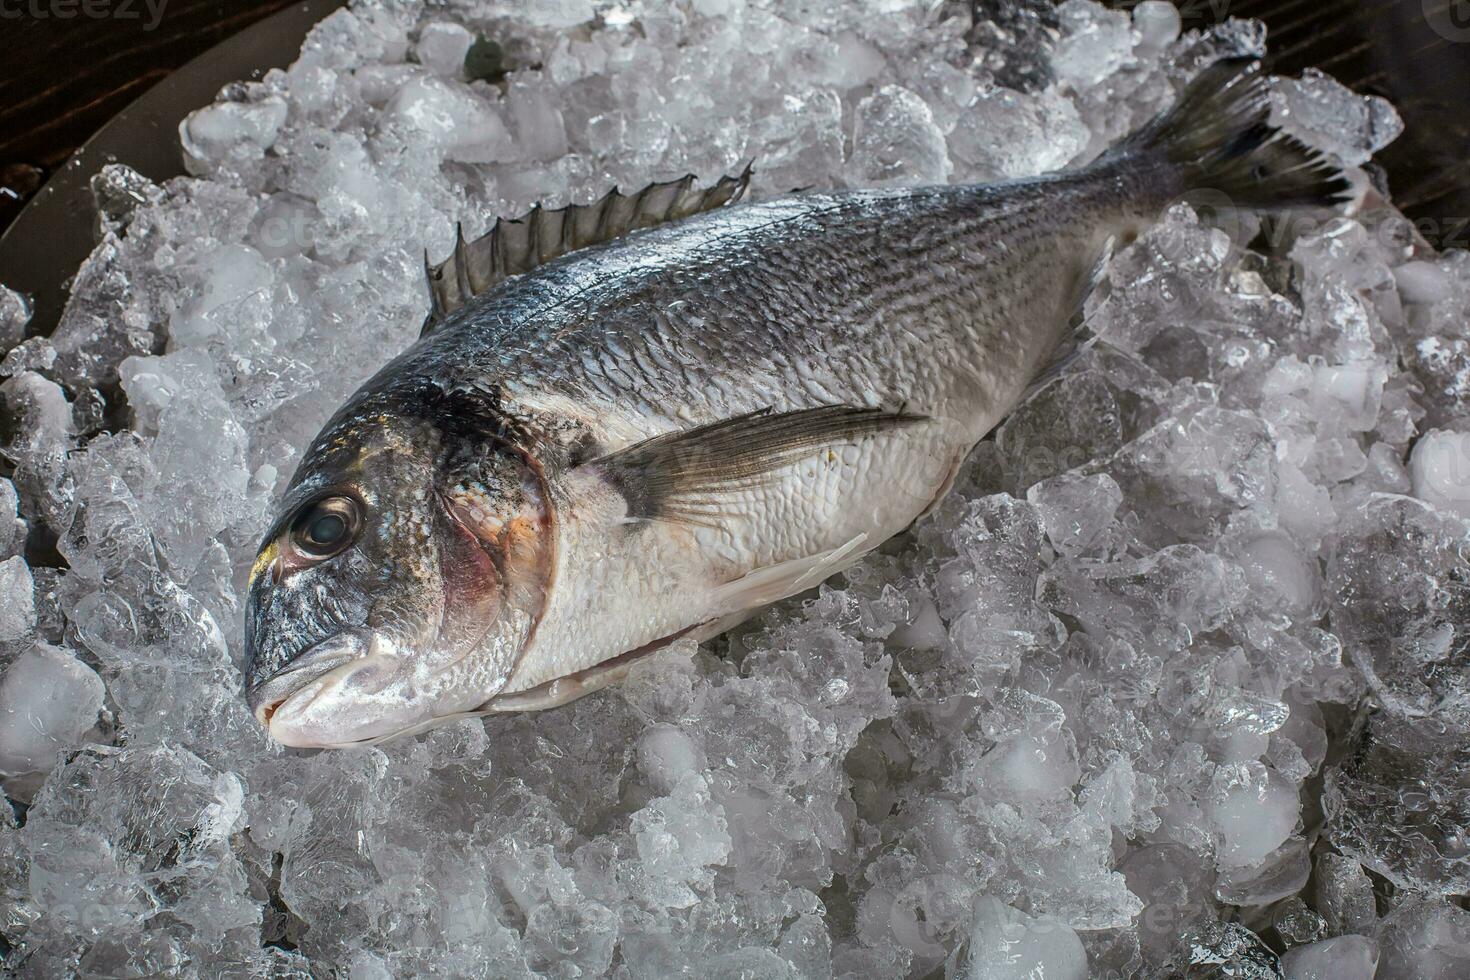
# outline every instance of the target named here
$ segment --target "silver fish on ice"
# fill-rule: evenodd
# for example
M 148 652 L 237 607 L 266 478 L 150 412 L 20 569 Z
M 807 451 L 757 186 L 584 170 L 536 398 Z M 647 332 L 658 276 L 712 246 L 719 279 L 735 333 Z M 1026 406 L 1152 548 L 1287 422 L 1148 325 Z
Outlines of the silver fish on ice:
M 1004 183 L 805 194 L 732 207 L 745 176 L 699 191 L 688 179 L 504 224 L 429 270 L 434 308 L 420 340 L 380 370 L 331 419 L 306 452 L 251 571 L 246 625 L 247 699 L 274 739 L 289 746 L 332 747 L 375 741 L 469 714 L 553 707 L 617 680 L 633 661 L 681 637 L 710 638 L 754 611 L 843 569 L 936 506 L 968 454 L 1065 347 L 1074 313 L 1111 241 L 1127 241 L 1187 192 L 1205 188 L 1249 209 L 1331 206 L 1345 197 L 1347 180 L 1313 151 L 1268 125 L 1267 83 L 1254 62 L 1228 60 L 1203 71 L 1167 113 L 1082 170 Z

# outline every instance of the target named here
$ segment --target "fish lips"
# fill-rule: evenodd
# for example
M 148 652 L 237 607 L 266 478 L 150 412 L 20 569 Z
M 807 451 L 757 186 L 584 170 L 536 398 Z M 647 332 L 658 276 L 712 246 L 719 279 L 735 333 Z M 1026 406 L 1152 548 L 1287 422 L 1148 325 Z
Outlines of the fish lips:
M 257 719 L 278 742 L 303 748 L 292 724 L 302 710 L 324 687 L 327 679 L 342 668 L 367 659 L 372 655 L 373 639 L 371 632 L 363 629 L 349 629 L 333 635 L 303 650 L 284 667 L 265 678 L 250 685 L 246 692 L 247 703 Z
M 274 741 L 290 748 L 339 749 L 368 746 L 423 730 L 468 714 L 459 710 L 443 715 L 435 713 L 436 698 L 426 695 L 422 684 L 432 681 L 397 653 L 392 642 L 366 629 L 349 629 L 315 644 L 293 659 L 289 666 L 248 689 L 246 697 L 252 711 Z

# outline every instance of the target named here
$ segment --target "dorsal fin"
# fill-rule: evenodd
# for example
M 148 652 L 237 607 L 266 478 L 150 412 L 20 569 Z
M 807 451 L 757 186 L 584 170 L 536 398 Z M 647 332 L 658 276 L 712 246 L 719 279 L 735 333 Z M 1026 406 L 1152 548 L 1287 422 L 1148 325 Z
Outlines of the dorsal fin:
M 654 183 L 631 195 L 622 194 L 615 188 L 593 203 L 548 210 L 538 205 L 527 214 L 514 220 L 498 219 L 490 232 L 470 242 L 457 227 L 454 253 L 435 266 L 425 252 L 425 267 L 432 307 L 420 336 L 430 333 L 438 322 L 472 298 L 513 276 L 525 273 L 559 256 L 592 245 L 610 241 L 631 232 L 721 207 L 739 200 L 748 187 L 752 169 L 748 164 L 739 175 L 726 175 L 710 187 L 696 187 L 693 173 L 672 181 Z

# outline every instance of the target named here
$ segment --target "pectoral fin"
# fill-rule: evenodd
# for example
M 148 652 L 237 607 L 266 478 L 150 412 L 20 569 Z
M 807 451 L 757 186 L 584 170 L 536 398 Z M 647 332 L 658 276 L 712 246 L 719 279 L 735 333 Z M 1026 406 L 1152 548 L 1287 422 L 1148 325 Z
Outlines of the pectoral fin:
M 667 520 L 706 524 L 720 513 L 719 495 L 759 486 L 776 470 L 825 448 L 925 420 L 926 416 L 874 408 L 834 405 L 780 413 L 765 409 L 687 430 L 656 436 L 583 465 L 594 469 L 624 496 L 631 520 Z

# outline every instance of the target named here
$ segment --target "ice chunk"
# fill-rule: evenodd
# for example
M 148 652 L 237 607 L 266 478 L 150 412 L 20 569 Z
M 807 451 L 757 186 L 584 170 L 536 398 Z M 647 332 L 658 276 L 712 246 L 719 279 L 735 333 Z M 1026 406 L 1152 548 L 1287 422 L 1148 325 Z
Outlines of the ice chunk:
M 1142 644 L 1161 645 L 1171 649 L 1182 649 L 1191 643 L 1195 635 L 1221 627 L 1245 592 L 1243 576 L 1235 566 L 1192 545 L 1176 545 L 1142 558 L 1111 562 L 1082 559 L 1059 564 L 1044 572 L 1037 586 L 1038 602 L 1076 619 L 1088 633 L 1098 638 L 1118 637 Z
M 1273 921 L 1278 934 L 1288 949 L 1313 943 L 1323 938 L 1328 930 L 1325 918 L 1307 905 L 1300 897 L 1293 897 L 1281 903 L 1273 913 Z
M 1236 555 L 1252 589 L 1272 606 L 1281 608 L 1292 616 L 1310 619 L 1320 614 L 1323 601 L 1321 575 L 1317 562 L 1309 559 L 1290 537 L 1280 532 L 1264 531 L 1251 536 L 1240 544 Z
M 1470 855 L 1463 844 L 1470 825 L 1470 734 L 1447 732 L 1438 720 L 1410 721 L 1379 713 L 1371 719 L 1362 745 L 1340 765 L 1327 773 L 1323 802 L 1329 836 L 1340 851 L 1408 890 L 1454 894 L 1470 889 Z
M 967 959 L 959 975 L 971 980 L 1027 980 L 1039 977 L 1055 980 L 1084 980 L 1088 975 L 1087 955 L 1076 933 L 1062 921 L 1050 916 L 1031 917 L 988 896 L 979 901 L 969 942 Z
M 1051 88 L 1032 94 L 997 88 L 990 88 L 981 92 L 976 99 L 960 116 L 948 139 L 954 158 L 966 166 L 966 175 L 969 179 L 986 180 L 1033 175 L 1060 169 L 1086 148 L 1090 135 L 1072 103 Z
M 32 308 L 29 298 L 0 284 L 0 353 L 7 352 L 18 344 L 24 338 L 27 325 L 32 317 Z
M 1121 446 L 1123 439 L 1123 422 L 1113 389 L 1098 373 L 1088 371 L 1069 376 L 1064 383 L 1053 384 L 1043 389 L 1017 409 L 998 429 L 996 439 L 1014 488 L 1023 490 L 1040 480 L 1065 472 L 1107 455 Z
M 1045 741 L 1032 736 L 1021 736 L 1001 743 L 988 753 L 976 768 L 976 775 L 983 790 L 993 797 L 1007 800 L 1018 807 L 1036 806 L 1070 791 L 1082 774 L 1075 760 L 1075 751 L 1065 739 L 1055 737 Z
M 1285 130 L 1312 145 L 1334 154 L 1348 164 L 1361 164 L 1375 152 L 1391 143 L 1404 130 L 1402 121 L 1390 103 L 1378 96 L 1360 96 L 1319 70 L 1308 68 L 1299 80 L 1281 80 L 1278 91 L 1282 97 L 1273 120 Z
M 638 744 L 639 767 L 658 793 L 670 794 L 686 775 L 694 774 L 703 770 L 702 753 L 698 745 L 680 728 L 670 725 L 658 725 L 645 730 Z
M 104 235 L 108 233 L 119 234 L 125 229 L 140 206 L 160 203 L 166 195 L 159 186 L 128 166 L 113 163 L 104 165 L 90 183 L 92 194 L 97 207 L 100 233 Z
M 1373 980 L 1457 980 L 1470 974 L 1470 913 L 1441 899 L 1409 897 L 1384 919 L 1376 935 L 1380 947 L 1379 964 Z
M 198 350 L 185 349 L 156 358 L 130 358 L 122 364 L 123 384 L 131 402 L 140 406 L 140 423 L 158 428 L 151 451 L 158 470 L 156 528 L 160 541 L 182 568 L 192 568 L 210 540 L 237 517 L 249 487 L 250 474 L 245 462 L 247 438 L 225 399 L 210 358 Z
M 1332 599 L 1332 621 L 1347 654 L 1363 672 L 1389 712 L 1412 717 L 1430 716 L 1460 731 L 1470 731 L 1470 641 L 1470 599 L 1458 585 L 1470 572 L 1470 531 L 1459 517 L 1437 511 L 1412 498 L 1380 496 L 1369 499 L 1357 511 L 1345 517 L 1336 549 L 1328 566 L 1328 593 Z
M 23 840 L 30 859 L 33 896 L 51 911 L 45 921 L 32 922 L 24 938 L 33 945 L 77 935 L 134 935 L 139 919 L 164 913 L 189 927 L 168 938 L 196 958 L 236 952 L 224 942 L 233 930 L 260 927 L 260 906 L 248 895 L 245 869 L 229 843 L 243 815 L 243 790 L 238 776 L 214 770 L 185 749 L 159 747 L 119 749 L 91 747 L 72 758 L 46 782 L 29 812 Z
M 439 150 L 446 159 L 467 163 L 486 163 L 514 157 L 511 136 L 499 113 L 490 105 L 466 88 L 457 83 L 429 76 L 416 76 L 398 89 L 385 109 L 386 119 L 410 132 L 411 138 L 425 141 Z
M 1449 424 L 1455 419 L 1470 413 L 1470 341 L 1462 337 L 1433 335 L 1417 339 L 1406 351 L 1406 362 L 1425 388 L 1424 401 L 1430 423 L 1436 425 Z
M 713 879 L 713 868 L 724 864 L 730 853 L 731 838 L 727 831 L 723 807 L 712 801 L 704 776 L 692 774 L 678 781 L 670 795 L 658 799 L 632 817 L 631 826 L 638 853 L 650 878 L 654 880 L 656 901 L 671 908 L 686 908 L 698 902 L 699 891 L 707 891 Z
M 1217 860 L 1223 868 L 1255 865 L 1282 844 L 1297 826 L 1299 813 L 1295 787 L 1281 776 L 1258 763 L 1243 763 L 1220 767 L 1211 783 L 1206 810 L 1219 835 L 1221 842 Z
M 11 777 L 50 770 L 57 752 L 77 747 L 96 722 L 103 705 L 104 684 L 95 672 L 67 651 L 38 642 L 9 665 L 0 679 L 0 775 Z
M 0 644 L 16 642 L 29 636 L 35 630 L 36 620 L 32 577 L 29 568 L 23 559 L 17 556 L 0 561 Z
M 224 168 L 237 169 L 252 165 L 274 144 L 289 111 L 285 100 L 258 87 L 245 86 L 236 90 L 236 100 L 218 102 L 189 114 L 178 126 L 186 167 L 195 175 L 211 174 Z
M 1027 492 L 1027 500 L 1038 508 L 1053 546 L 1064 557 L 1074 557 L 1087 551 L 1097 543 L 1104 530 L 1112 523 L 1123 497 L 1117 483 L 1107 474 L 1084 475 L 1073 473 L 1065 473 L 1030 486 Z
M 1146 956 L 1156 962 L 1173 952 L 1180 936 L 1212 915 L 1214 903 L 1212 894 L 1213 874 L 1201 855 L 1180 844 L 1165 842 L 1131 849 L 1120 865 L 1130 891 L 1145 902 L 1138 921 L 1139 937 Z
M 1327 939 L 1287 951 L 1282 958 L 1282 968 L 1286 980 L 1374 980 L 1379 958 L 1378 944 L 1372 939 L 1361 935 L 1347 935 Z
M 437 76 L 448 78 L 459 78 L 464 68 L 466 54 L 475 40 L 475 35 L 462 25 L 448 21 L 433 21 L 421 27 L 414 49 L 418 61 Z
M 1261 939 L 1241 924 L 1212 922 L 1183 936 L 1183 949 L 1172 965 L 1176 975 L 1187 977 L 1227 977 L 1233 980 L 1279 980 L 1282 974 L 1279 959 Z
M 180 306 L 169 322 L 169 333 L 176 346 L 202 346 L 233 331 L 244 333 L 251 330 L 251 321 L 269 320 L 273 273 L 260 253 L 245 245 L 232 245 L 220 249 L 200 260 L 199 284 Z
M 1307 841 L 1297 836 L 1290 838 L 1260 859 L 1249 863 L 1223 867 L 1216 882 L 1215 895 L 1222 903 L 1242 907 L 1263 907 L 1300 893 L 1308 881 L 1312 868 Z M 1233 853 L 1239 857 L 1239 848 L 1233 848 Z
M 1169 0 L 1142 0 L 1133 10 L 1132 16 L 1134 28 L 1138 32 L 1141 45 L 1146 48 L 1161 49 L 1172 43 L 1179 35 L 1182 23 L 1179 10 Z
M 1414 495 L 1442 510 L 1470 518 L 1470 434 L 1434 429 L 1425 433 L 1415 444 L 1410 459 L 1410 471 L 1412 476 Z
M 5 448 L 5 453 L 15 464 L 14 484 L 19 493 L 24 514 L 33 515 L 55 532 L 65 527 L 71 507 L 70 479 L 67 470 L 67 454 L 71 450 L 74 436 L 71 406 L 60 386 L 33 372 L 25 371 L 0 384 L 0 397 L 14 422 L 10 443 Z
M 1057 9 L 1063 35 L 1053 54 L 1052 64 L 1059 78 L 1084 88 L 1096 85 L 1131 59 L 1135 38 L 1128 14 L 1122 11 L 1109 10 L 1091 0 L 1068 0 Z
M 1335 933 L 1371 932 L 1377 922 L 1376 905 L 1373 894 L 1372 882 L 1358 861 L 1346 856 L 1328 852 L 1320 855 L 1315 869 L 1317 897 L 1315 905 L 1325 918 L 1328 928 Z
M 858 184 L 915 184 L 945 182 L 952 168 L 944 136 L 935 123 L 932 111 L 925 102 L 910 90 L 896 85 L 886 85 L 859 103 L 855 116 L 852 157 L 848 165 L 852 180 Z
M 11 480 L 0 477 L 0 560 L 23 552 L 26 544 L 27 526 L 23 518 L 18 516 L 19 497 L 14 484 Z

